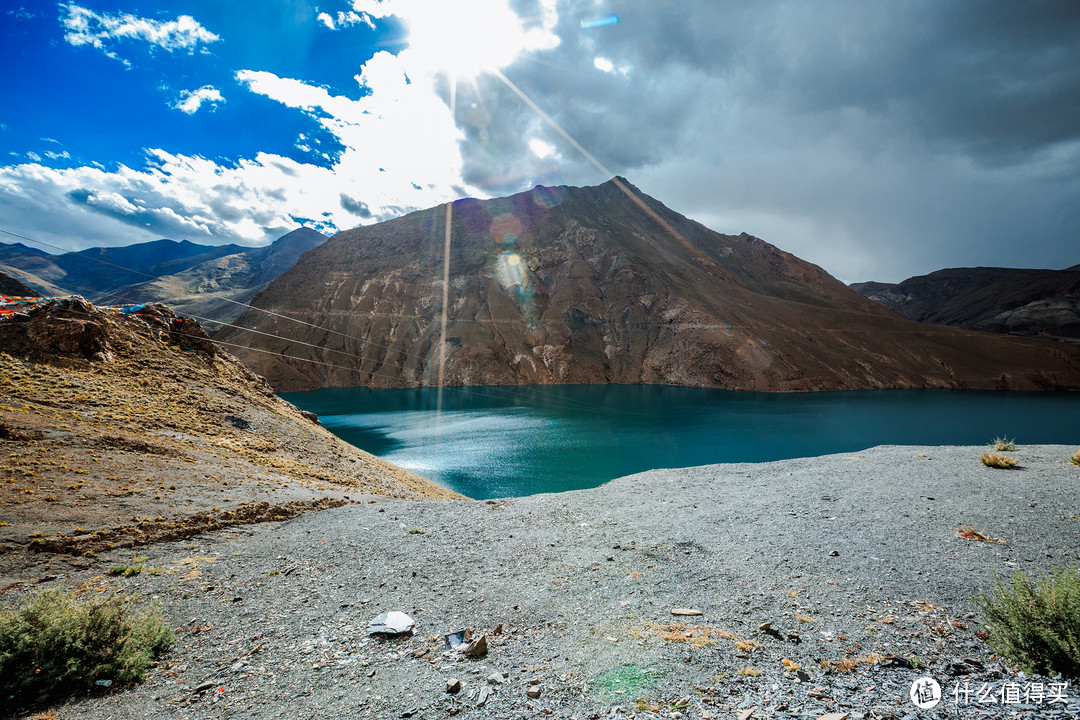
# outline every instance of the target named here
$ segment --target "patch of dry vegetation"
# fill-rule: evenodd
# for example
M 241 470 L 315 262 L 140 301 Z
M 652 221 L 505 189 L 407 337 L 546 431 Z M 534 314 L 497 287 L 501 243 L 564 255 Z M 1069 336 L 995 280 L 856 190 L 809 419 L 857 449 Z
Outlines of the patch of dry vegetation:
M 1014 440 L 1003 437 L 996 437 L 990 444 L 994 451 L 1001 452 L 1012 452 L 1017 450 Z
M 983 465 L 993 468 L 1004 469 L 1014 469 L 1018 464 L 1018 459 L 1014 457 L 1005 455 L 998 452 L 987 451 L 983 453 L 980 459 Z

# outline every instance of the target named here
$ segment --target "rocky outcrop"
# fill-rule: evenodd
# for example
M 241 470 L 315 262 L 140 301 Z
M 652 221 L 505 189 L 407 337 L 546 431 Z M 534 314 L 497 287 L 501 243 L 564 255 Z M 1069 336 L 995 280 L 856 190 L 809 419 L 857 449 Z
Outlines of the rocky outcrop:
M 750 235 L 722 235 L 680 215 L 618 178 L 595 188 L 541 187 L 505 199 L 456 201 L 451 207 L 448 285 L 443 287 L 446 205 L 379 224 L 342 232 L 308 254 L 255 298 L 253 305 L 274 314 L 250 310 L 236 322 L 263 335 L 232 328 L 215 337 L 252 348 L 235 352 L 281 391 L 331 386 L 392 386 L 563 383 L 660 383 L 772 391 L 907 387 L 1080 387 L 1080 364 L 1076 350 L 1033 341 L 991 337 L 912 323 L 855 292 L 819 268 Z M 445 337 L 442 331 L 443 291 L 447 296 Z

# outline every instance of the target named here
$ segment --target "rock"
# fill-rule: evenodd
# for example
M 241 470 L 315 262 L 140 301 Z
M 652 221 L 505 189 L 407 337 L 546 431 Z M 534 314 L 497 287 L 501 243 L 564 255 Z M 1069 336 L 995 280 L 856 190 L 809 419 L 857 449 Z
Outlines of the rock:
M 820 686 L 816 686 L 807 692 L 807 697 L 826 700 L 832 700 L 833 698 L 827 694 L 827 688 Z
M 194 693 L 201 693 L 211 689 L 217 684 L 213 681 L 206 681 L 196 686 L 193 690 Z
M 796 632 L 793 631 L 786 634 L 786 640 L 794 644 L 799 644 L 801 641 L 801 636 Z
M 504 680 L 502 673 L 496 672 L 492 672 L 487 678 L 487 683 L 494 685 L 502 684 Z
M 737 713 L 737 720 L 748 720 L 754 713 L 756 708 L 749 708 L 747 709 L 739 710 Z
M 700 610 L 687 608 L 672 608 L 669 613 L 674 616 L 703 616 L 704 613 Z
M 412 717 L 418 713 L 419 709 L 415 707 L 403 711 L 400 715 L 401 718 L 408 718 Z
M 462 684 L 460 680 L 456 678 L 449 678 L 446 683 L 446 688 L 445 692 L 451 694 L 455 694 L 459 693 L 462 687 Z
M 820 716 L 817 720 L 846 720 L 850 716 L 850 712 L 839 712 L 837 713 L 827 713 Z
M 960 662 L 945 663 L 943 670 L 946 674 L 953 676 L 965 675 L 972 673 L 974 669 L 965 664 Z
M 486 635 L 482 634 L 469 643 L 469 645 L 461 653 L 467 657 L 481 657 L 487 653 L 488 648 Z
M 837 550 L 833 550 L 829 552 L 829 556 L 832 557 L 836 557 L 840 554 Z
M 392 611 L 375 616 L 368 624 L 368 635 L 379 635 L 394 636 L 412 633 L 415 623 L 407 614 L 397 611 Z
M 485 685 L 480 688 L 476 701 L 476 707 L 481 707 L 485 705 L 491 693 L 491 686 Z
M 541 695 L 542 691 L 540 686 L 534 685 L 528 688 L 526 692 L 527 697 L 531 699 L 538 699 Z

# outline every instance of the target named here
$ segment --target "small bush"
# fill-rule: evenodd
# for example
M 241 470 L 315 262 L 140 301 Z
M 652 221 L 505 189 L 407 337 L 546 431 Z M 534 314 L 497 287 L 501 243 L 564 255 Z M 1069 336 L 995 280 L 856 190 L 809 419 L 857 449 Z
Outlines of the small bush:
M 1016 450 L 1016 446 L 1013 440 L 1003 437 L 996 437 L 990 444 L 994 451 L 1003 452 L 1011 452 Z
M 58 589 L 29 596 L 16 608 L 0 608 L 0 704 L 11 709 L 47 702 L 78 691 L 92 689 L 97 681 L 124 683 L 141 680 L 155 657 L 175 643 L 172 632 L 164 622 L 156 608 L 137 611 L 132 608 L 132 598 L 115 596 L 83 602 Z
M 1014 457 L 1003 455 L 996 452 L 984 452 L 981 457 L 981 463 L 991 468 L 1010 469 L 1015 468 L 1019 461 Z
M 1070 678 L 1080 677 L 1080 578 L 1076 569 L 1068 567 L 1037 581 L 1018 571 L 1013 575 L 1012 586 L 1008 587 L 995 575 L 993 591 L 974 599 L 983 616 L 983 623 L 988 633 L 988 642 L 996 654 L 1009 660 L 1024 672 L 1048 675 L 1060 674 Z
M 1080 449 L 1070 458 L 1070 464 L 1080 466 Z

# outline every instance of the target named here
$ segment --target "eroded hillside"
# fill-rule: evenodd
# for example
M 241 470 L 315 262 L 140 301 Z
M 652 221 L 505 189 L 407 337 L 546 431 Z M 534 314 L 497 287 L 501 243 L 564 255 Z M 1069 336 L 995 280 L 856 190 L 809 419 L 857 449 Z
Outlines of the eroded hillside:
M 105 548 L 130 546 L 238 523 L 288 517 L 310 509 L 386 497 L 418 499 L 460 497 L 455 493 L 348 445 L 321 427 L 316 419 L 277 397 L 267 383 L 213 344 L 196 323 L 178 318 L 166 306 L 147 306 L 126 312 L 98 308 L 78 298 L 47 302 L 0 323 L 0 579 L 1 587 L 46 557 L 34 551 L 50 549 L 78 559 Z

